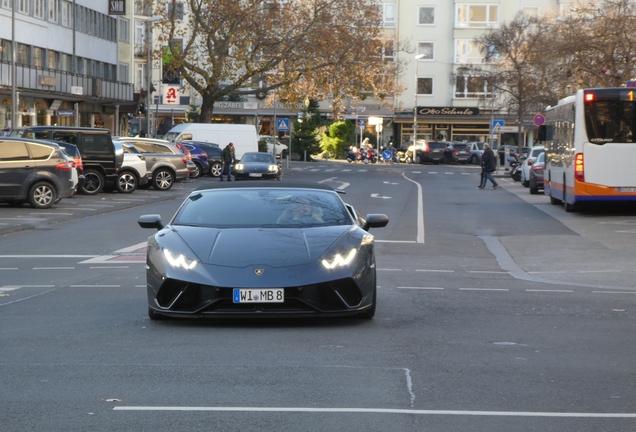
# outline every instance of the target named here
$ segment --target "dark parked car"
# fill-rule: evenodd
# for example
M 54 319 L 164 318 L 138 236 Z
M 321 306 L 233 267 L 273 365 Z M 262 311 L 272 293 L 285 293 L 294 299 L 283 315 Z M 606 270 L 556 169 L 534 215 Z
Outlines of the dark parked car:
M 87 128 L 56 126 L 30 126 L 15 129 L 10 136 L 36 139 L 67 142 L 78 147 L 83 161 L 85 182 L 79 189 L 82 194 L 93 195 L 103 190 L 107 183 L 112 186 L 117 179 L 119 170 L 123 161 L 123 151 L 115 149 L 111 137 L 110 130 L 98 128 Z
M 56 143 L 37 140 L 1 137 L 0 142 L 0 200 L 7 202 L 12 205 L 21 205 L 28 201 L 33 208 L 48 208 L 61 199 L 72 197 L 75 191 L 73 173 L 75 162 Z
M 209 172 L 209 166 L 207 153 L 196 144 L 188 141 L 176 141 L 175 143 L 178 148 L 182 149 L 184 148 L 189 151 L 192 160 L 196 167 L 195 173 L 191 176 L 194 178 L 197 178 Z
M 74 167 L 73 180 L 75 185 L 75 191 L 83 189 L 85 179 L 83 173 L 83 162 L 78 147 L 72 144 L 65 142 L 59 141 L 54 142 L 63 149 L 63 151 L 74 160 Z
M 236 180 L 245 179 L 261 179 L 280 180 L 282 176 L 282 168 L 279 162 L 278 165 L 273 155 L 269 153 L 259 152 L 248 152 L 243 155 L 240 161 L 234 165 L 233 173 Z
M 190 170 L 188 167 L 188 161 L 186 155 L 171 142 L 148 138 L 136 138 L 120 137 L 115 139 L 125 145 L 133 146 L 145 156 L 147 171 L 151 179 L 150 183 L 156 190 L 169 190 L 173 185 L 175 181 L 183 181 L 188 179 Z
M 416 144 L 415 163 L 422 164 L 426 162 L 430 162 L 435 164 L 439 164 L 442 159 L 444 155 L 444 150 L 447 143 L 440 141 L 436 141 L 418 140 Z
M 544 188 L 544 181 L 545 159 L 545 152 L 541 152 L 530 168 L 529 173 L 529 189 L 531 194 L 538 194 L 539 190 Z
M 464 143 L 450 143 L 445 147 L 443 155 L 442 163 L 460 163 L 465 164 L 468 162 L 470 155 L 469 148 L 468 144 Z
M 201 142 L 195 141 L 180 141 L 189 144 L 196 144 L 200 149 L 206 153 L 209 167 L 208 174 L 213 177 L 220 177 L 223 168 L 222 164 L 221 155 L 222 149 L 219 144 Z
M 387 226 L 388 216 L 381 214 L 371 214 L 364 218 L 358 216 L 354 209 L 343 202 L 336 191 L 324 185 L 264 181 L 217 183 L 209 188 L 193 191 L 166 225 L 159 215 L 143 215 L 137 221 L 142 228 L 154 228 L 159 230 L 148 238 L 146 277 L 149 318 L 155 320 L 167 316 L 196 318 L 215 317 L 295 317 L 356 315 L 363 318 L 373 318 L 376 308 L 376 280 L 374 242 L 367 229 Z

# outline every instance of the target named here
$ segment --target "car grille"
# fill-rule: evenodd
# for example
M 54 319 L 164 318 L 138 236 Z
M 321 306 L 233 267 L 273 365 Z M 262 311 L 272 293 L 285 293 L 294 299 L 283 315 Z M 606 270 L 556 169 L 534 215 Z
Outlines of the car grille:
M 353 279 L 348 278 L 323 283 L 291 287 L 283 287 L 285 291 L 285 301 L 281 303 L 255 303 L 237 304 L 233 303 L 233 288 L 212 286 L 185 282 L 168 279 L 162 285 L 157 296 L 157 304 L 168 312 L 195 313 L 218 313 L 279 312 L 283 313 L 296 312 L 333 312 L 344 311 L 359 306 L 362 300 L 362 293 Z

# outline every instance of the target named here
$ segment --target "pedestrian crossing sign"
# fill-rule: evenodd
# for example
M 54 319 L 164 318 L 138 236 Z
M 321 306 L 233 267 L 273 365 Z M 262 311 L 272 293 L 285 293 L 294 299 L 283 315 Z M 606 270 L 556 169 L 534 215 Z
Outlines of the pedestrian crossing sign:
M 277 121 L 277 130 L 280 131 L 289 131 L 289 119 L 283 118 L 279 118 Z

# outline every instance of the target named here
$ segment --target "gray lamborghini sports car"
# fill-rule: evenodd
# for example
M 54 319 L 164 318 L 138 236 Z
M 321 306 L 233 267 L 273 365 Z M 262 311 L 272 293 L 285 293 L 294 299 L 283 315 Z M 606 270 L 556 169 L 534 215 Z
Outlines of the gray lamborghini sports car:
M 192 192 L 166 225 L 158 215 L 143 215 L 137 221 L 142 228 L 155 228 L 159 231 L 149 237 L 147 251 L 147 277 L 148 311 L 150 319 L 161 319 L 167 316 L 200 318 L 205 317 L 291 317 L 355 315 L 372 319 L 376 309 L 376 271 L 373 236 L 367 232 L 369 228 L 385 227 L 389 218 L 382 214 L 370 214 L 363 218 L 342 201 L 337 191 L 323 185 L 261 181 L 222 184 Z

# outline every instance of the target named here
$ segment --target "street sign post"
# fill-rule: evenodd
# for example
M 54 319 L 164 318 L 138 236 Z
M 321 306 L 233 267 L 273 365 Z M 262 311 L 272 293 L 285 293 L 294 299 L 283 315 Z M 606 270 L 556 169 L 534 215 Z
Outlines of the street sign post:
M 493 133 L 495 134 L 500 133 L 500 130 L 499 129 L 505 125 L 505 120 L 493 120 L 491 125 Z
M 534 124 L 538 127 L 542 126 L 545 123 L 546 119 L 544 115 L 540 114 L 536 114 L 533 119 Z
M 277 119 L 277 130 L 280 131 L 288 132 L 290 130 L 289 119 L 284 118 L 281 118 Z

